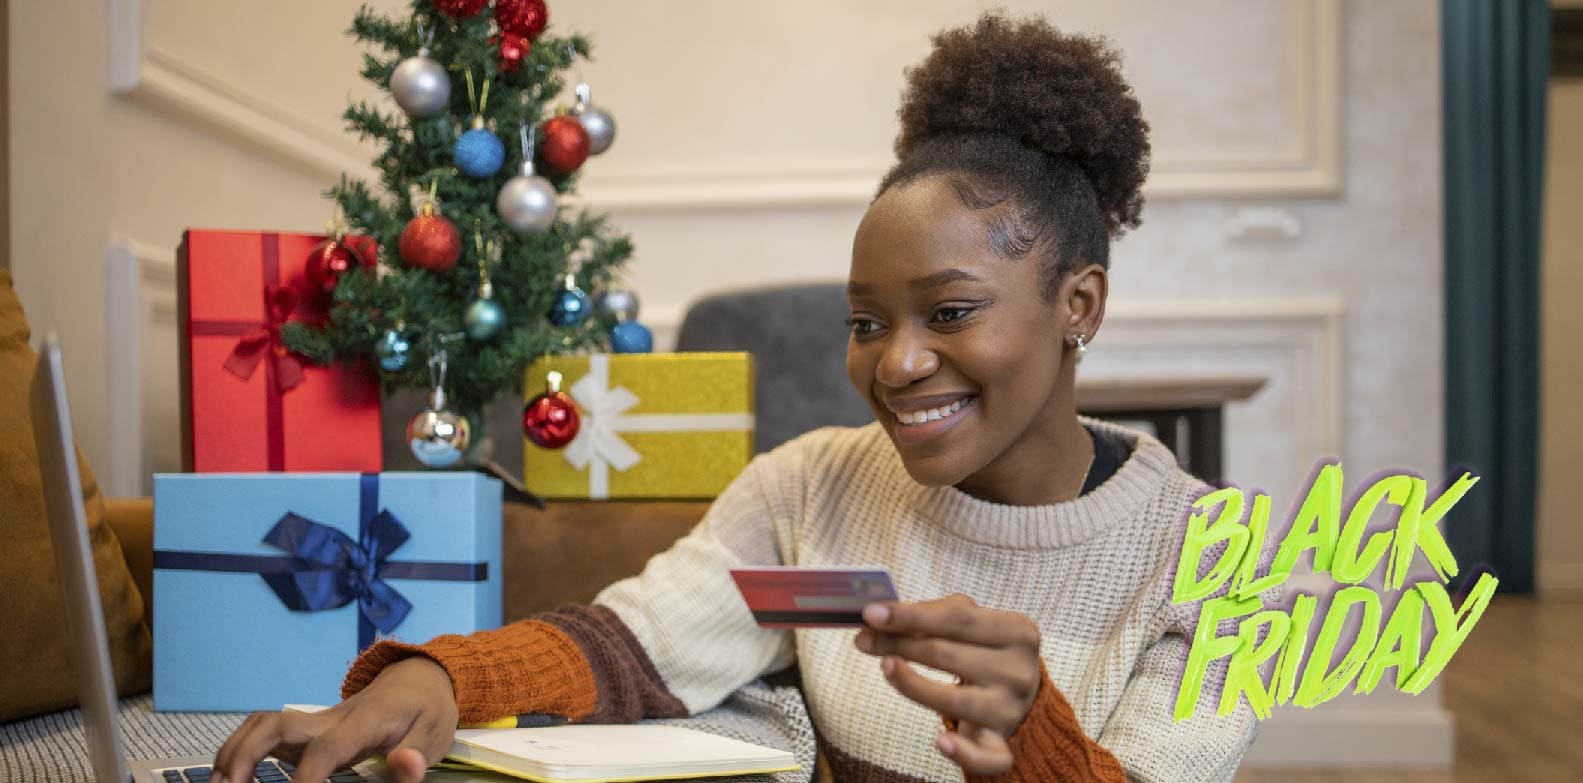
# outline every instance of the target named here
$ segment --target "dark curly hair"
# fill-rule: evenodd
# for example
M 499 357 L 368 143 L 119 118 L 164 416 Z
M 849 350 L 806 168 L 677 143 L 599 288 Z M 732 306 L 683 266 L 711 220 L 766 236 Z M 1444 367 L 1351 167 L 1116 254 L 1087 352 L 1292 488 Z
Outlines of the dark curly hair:
M 1014 20 L 992 11 L 971 26 L 943 31 L 933 38 L 934 50 L 921 64 L 908 70 L 899 113 L 901 129 L 894 146 L 899 161 L 883 178 L 875 199 L 892 187 L 940 174 L 968 208 L 986 211 L 993 251 L 1005 258 L 1021 258 L 1041 246 L 1043 289 L 1051 296 L 1062 276 L 1091 262 L 1108 268 L 1110 239 L 1139 224 L 1143 199 L 1140 190 L 1149 169 L 1148 128 L 1132 90 L 1120 74 L 1120 54 L 1102 38 L 1062 33 L 1040 18 Z

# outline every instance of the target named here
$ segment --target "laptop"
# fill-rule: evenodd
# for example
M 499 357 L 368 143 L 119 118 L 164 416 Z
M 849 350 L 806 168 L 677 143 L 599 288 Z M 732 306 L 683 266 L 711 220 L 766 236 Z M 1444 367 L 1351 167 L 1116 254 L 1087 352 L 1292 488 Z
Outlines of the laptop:
M 132 761 L 124 757 L 116 710 L 116 697 L 102 607 L 90 547 L 58 338 L 51 332 L 44 338 L 31 391 L 30 405 L 53 548 L 71 642 L 71 656 L 82 712 L 82 721 L 95 780 L 146 783 L 207 783 L 213 756 Z M 436 783 L 497 783 L 511 779 L 491 773 L 450 770 L 430 770 L 424 781 Z M 351 783 L 355 781 L 387 781 L 382 762 L 371 760 L 335 774 L 331 783 Z M 255 780 L 264 783 L 283 783 L 291 779 L 292 767 L 285 762 L 265 758 L 256 771 Z

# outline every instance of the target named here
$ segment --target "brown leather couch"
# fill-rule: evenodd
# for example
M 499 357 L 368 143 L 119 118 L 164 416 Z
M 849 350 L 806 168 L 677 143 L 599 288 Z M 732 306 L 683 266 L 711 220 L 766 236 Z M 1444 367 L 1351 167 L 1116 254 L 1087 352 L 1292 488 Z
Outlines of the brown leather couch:
M 506 503 L 503 512 L 503 616 L 507 623 L 568 602 L 587 603 L 607 584 L 639 572 L 650 556 L 665 549 L 694 526 L 710 504 L 703 501 L 551 501 L 543 511 L 518 503 Z M 148 498 L 106 499 L 106 519 L 120 542 L 127 564 L 148 606 L 153 606 L 152 565 L 153 524 L 152 501 Z

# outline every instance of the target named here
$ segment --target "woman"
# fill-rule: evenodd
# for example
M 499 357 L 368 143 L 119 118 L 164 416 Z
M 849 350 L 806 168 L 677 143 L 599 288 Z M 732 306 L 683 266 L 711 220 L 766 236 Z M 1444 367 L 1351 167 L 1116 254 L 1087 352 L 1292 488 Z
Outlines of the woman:
M 269 751 L 300 758 L 299 776 L 311 780 L 371 752 L 384 752 L 399 780 L 413 781 L 445 750 L 456 724 L 536 711 L 601 723 L 686 715 L 708 709 L 753 678 L 800 663 L 810 714 L 837 780 L 948 780 L 1008 773 L 1017 780 L 1230 780 L 1256 725 L 1245 706 L 1223 719 L 1202 704 L 1191 721 L 1172 722 L 1172 709 L 1197 607 L 1169 601 L 1182 517 L 1204 486 L 1178 469 L 1170 452 L 1148 437 L 1075 415 L 1074 367 L 1104 319 L 1109 239 L 1138 224 L 1148 157 L 1147 128 L 1113 51 L 1096 39 L 1062 35 L 1043 22 L 990 17 L 937 37 L 932 55 L 908 75 L 895 168 L 885 177 L 855 236 L 848 291 L 852 309 L 848 373 L 879 419 L 867 428 L 818 430 L 755 460 L 714 504 L 698 528 L 634 577 L 606 589 L 591 606 L 565 608 L 501 629 L 414 646 L 380 641 L 353 663 L 341 705 L 316 715 L 258 714 L 249 719 L 218 754 L 217 770 L 235 782 Z M 890 565 L 904 601 L 869 606 L 861 632 L 764 630 L 744 610 L 726 571 L 741 564 L 836 565 Z

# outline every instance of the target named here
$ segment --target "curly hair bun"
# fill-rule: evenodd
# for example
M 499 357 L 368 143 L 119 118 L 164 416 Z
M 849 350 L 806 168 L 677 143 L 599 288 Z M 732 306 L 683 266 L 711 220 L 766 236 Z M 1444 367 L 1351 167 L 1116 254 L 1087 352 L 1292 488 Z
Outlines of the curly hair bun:
M 947 30 L 933 37 L 934 51 L 918 66 L 908 69 L 899 114 L 901 129 L 894 148 L 902 160 L 921 143 L 944 136 L 992 134 L 1007 136 L 1049 156 L 1078 166 L 1090 180 L 1111 235 L 1138 225 L 1142 202 L 1140 190 L 1149 169 L 1148 128 L 1135 95 L 1120 73 L 1120 54 L 1102 37 L 1062 33 L 1041 18 L 1010 19 L 998 13 L 987 13 L 971 26 Z

